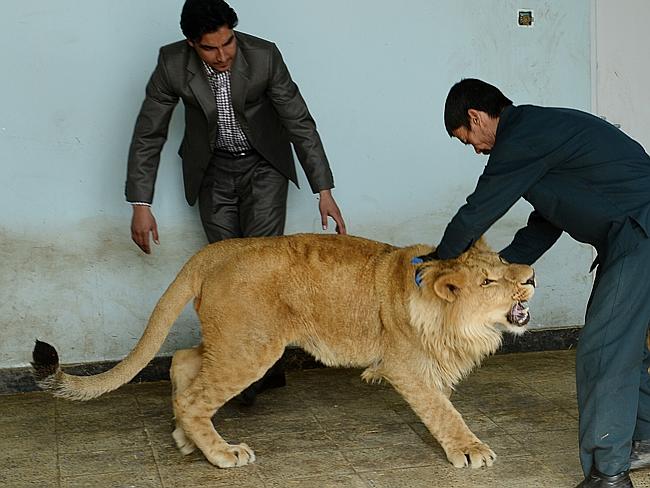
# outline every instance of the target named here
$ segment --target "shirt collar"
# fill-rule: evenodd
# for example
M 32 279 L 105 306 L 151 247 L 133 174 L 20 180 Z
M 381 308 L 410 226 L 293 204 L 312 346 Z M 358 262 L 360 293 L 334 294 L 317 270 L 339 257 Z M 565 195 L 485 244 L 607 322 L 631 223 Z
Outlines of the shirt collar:
M 215 70 L 203 60 L 201 60 L 201 61 L 206 72 L 208 76 L 214 77 L 218 77 L 221 75 L 229 75 L 230 71 L 230 70 L 224 72 L 220 72 Z

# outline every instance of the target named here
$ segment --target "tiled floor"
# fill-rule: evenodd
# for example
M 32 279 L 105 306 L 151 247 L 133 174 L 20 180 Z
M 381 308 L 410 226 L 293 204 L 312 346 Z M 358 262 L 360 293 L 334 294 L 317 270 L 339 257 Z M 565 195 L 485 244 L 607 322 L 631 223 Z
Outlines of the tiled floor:
M 390 387 L 363 384 L 356 370 L 320 369 L 290 372 L 287 387 L 260 395 L 256 405 L 245 409 L 232 402 L 216 415 L 217 428 L 228 441 L 244 441 L 256 450 L 257 462 L 243 468 L 219 469 L 208 464 L 198 452 L 184 458 L 175 448 L 171 436 L 170 384 L 166 382 L 131 385 L 86 404 L 54 399 L 42 393 L 0 396 L 0 487 L 78 488 L 153 487 L 327 488 L 334 487 L 368 488 L 469 487 L 572 488 L 582 478 L 577 458 L 577 418 L 573 375 L 574 354 L 570 351 L 501 355 L 491 358 L 460 385 L 452 400 L 474 432 L 499 455 L 492 469 L 454 469 L 446 460 L 444 453 L 404 402 Z M 632 474 L 636 487 L 650 487 L 650 471 Z

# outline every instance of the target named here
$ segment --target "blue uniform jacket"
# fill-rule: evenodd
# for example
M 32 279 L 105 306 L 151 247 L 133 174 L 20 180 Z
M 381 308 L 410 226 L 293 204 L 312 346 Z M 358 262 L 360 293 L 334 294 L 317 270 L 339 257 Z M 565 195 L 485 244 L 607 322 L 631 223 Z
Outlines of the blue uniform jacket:
M 438 256 L 443 259 L 455 258 L 469 247 L 522 196 L 534 207 L 525 227 L 517 232 L 512 243 L 500 252 L 503 257 L 512 262 L 531 264 L 553 245 L 564 231 L 578 241 L 595 246 L 600 262 L 611 261 L 635 248 L 641 240 L 648 238 L 650 227 L 650 158 L 643 147 L 611 124 L 595 116 L 577 110 L 524 105 L 506 107 L 500 116 L 494 145 L 487 163 L 474 191 L 450 222 L 438 247 Z

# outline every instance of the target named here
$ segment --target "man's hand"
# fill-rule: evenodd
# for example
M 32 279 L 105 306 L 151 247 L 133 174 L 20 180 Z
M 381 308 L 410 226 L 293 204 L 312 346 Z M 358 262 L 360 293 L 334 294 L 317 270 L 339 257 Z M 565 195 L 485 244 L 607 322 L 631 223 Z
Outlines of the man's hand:
M 414 259 L 418 259 L 420 264 L 421 263 L 436 260 L 440 259 L 439 258 L 437 253 L 437 249 L 427 254 L 419 256 Z
M 131 226 L 131 235 L 132 239 L 138 246 L 141 250 L 147 254 L 151 254 L 150 242 L 149 237 L 151 232 L 154 243 L 159 244 L 157 224 L 149 206 L 143 205 L 132 205 L 133 212 Z
M 336 232 L 339 234 L 347 234 L 345 223 L 338 207 L 331 193 L 331 190 L 321 190 L 319 193 L 319 210 L 321 217 L 322 226 L 323 230 L 327 230 L 328 226 L 328 217 L 331 217 L 336 223 Z

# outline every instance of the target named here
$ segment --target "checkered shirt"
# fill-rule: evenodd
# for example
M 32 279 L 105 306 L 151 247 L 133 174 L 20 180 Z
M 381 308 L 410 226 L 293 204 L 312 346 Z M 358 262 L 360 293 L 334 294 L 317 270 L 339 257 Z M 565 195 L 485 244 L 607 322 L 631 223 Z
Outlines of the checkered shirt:
M 236 118 L 232 104 L 230 82 L 230 71 L 220 72 L 215 70 L 206 63 L 203 62 L 210 86 L 215 97 L 218 115 L 218 130 L 216 144 L 216 148 L 222 150 L 230 152 L 239 152 L 251 149 L 251 146 L 246 137 L 239 123 Z

